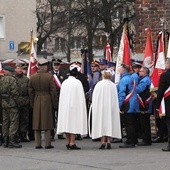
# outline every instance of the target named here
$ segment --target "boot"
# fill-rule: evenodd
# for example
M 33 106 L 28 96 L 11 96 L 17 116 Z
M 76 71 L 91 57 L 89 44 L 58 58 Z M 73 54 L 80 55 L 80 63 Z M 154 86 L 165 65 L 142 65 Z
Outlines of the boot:
M 8 147 L 11 148 L 21 148 L 23 146 L 19 144 L 16 140 L 15 136 L 11 136 L 10 139 Z
M 26 132 L 22 132 L 20 136 L 22 136 L 20 138 L 21 142 L 30 142 L 27 138 Z
M 167 147 L 162 149 L 162 151 L 170 151 L 170 138 L 168 138 L 168 146 Z
M 1 147 L 3 142 L 2 139 L 3 141 L 2 134 L 0 134 L 0 135 L 0 145 Z
M 9 141 L 9 137 L 8 136 L 4 136 L 4 142 L 3 147 L 6 148 L 8 147 Z

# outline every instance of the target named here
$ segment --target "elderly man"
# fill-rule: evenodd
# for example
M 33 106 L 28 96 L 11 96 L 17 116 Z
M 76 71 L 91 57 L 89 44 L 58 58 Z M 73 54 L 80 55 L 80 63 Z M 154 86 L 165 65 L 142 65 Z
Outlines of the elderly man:
M 47 71 L 47 65 L 48 61 L 47 60 L 42 58 L 38 62 L 38 72 L 32 76 L 31 76 L 29 84 L 29 93 L 31 106 L 33 107 L 33 128 L 35 132 L 35 147 L 36 149 L 40 149 L 42 148 L 41 143 L 41 131 L 45 131 L 45 149 L 50 149 L 54 147 L 51 144 L 51 130 L 54 129 L 53 115 L 52 110 L 57 108 L 56 104 L 57 96 L 56 88 L 55 84 L 53 80 L 53 76 L 49 73 Z

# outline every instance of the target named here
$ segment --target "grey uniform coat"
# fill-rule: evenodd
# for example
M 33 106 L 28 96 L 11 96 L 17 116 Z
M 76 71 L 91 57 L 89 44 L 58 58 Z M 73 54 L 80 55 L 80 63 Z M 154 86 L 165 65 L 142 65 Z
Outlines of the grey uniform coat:
M 50 130 L 54 128 L 53 119 L 52 109 L 56 109 L 57 107 L 57 95 L 56 88 L 55 84 L 53 80 L 53 76 L 45 71 L 43 70 L 39 71 L 35 74 L 36 75 L 31 76 L 29 84 L 29 93 L 31 106 L 33 107 L 33 129 L 36 130 Z

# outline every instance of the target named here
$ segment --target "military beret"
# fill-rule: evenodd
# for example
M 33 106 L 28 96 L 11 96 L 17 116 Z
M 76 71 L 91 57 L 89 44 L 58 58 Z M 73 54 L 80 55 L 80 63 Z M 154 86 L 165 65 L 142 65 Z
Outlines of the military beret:
M 13 67 L 9 66 L 3 66 L 3 69 L 11 72 L 14 72 L 15 70 Z

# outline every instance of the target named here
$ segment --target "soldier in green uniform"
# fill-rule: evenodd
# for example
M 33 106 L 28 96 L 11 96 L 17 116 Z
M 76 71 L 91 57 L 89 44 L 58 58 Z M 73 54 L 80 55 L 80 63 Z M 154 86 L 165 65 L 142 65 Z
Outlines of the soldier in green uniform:
M 17 80 L 12 76 L 11 72 L 15 72 L 14 71 L 13 67 L 7 66 L 5 68 L 4 66 L 5 73 L 2 77 L 1 75 L 0 81 L 1 87 L 0 85 L 1 103 L 2 111 L 3 121 L 2 125 L 4 141 L 4 147 L 15 148 L 19 148 L 23 146 L 19 145 L 16 139 L 16 134 L 17 136 L 19 122 L 18 105 L 18 99 L 19 95 L 18 91 Z
M 19 95 L 18 102 L 20 103 L 20 107 L 18 107 L 19 113 L 19 137 L 21 142 L 29 142 L 28 138 L 27 140 L 27 136 L 29 121 L 29 103 L 28 86 L 29 80 L 23 73 L 23 69 L 24 65 L 20 63 L 16 63 L 15 73 L 14 75 L 17 81 L 17 83 L 19 90 Z
M 1 100 L 1 96 L 0 98 L 0 147 L 2 145 L 3 141 L 2 127 L 2 113 Z M 0 72 L 0 80 L 1 78 L 4 74 L 4 72 L 2 69 Z

